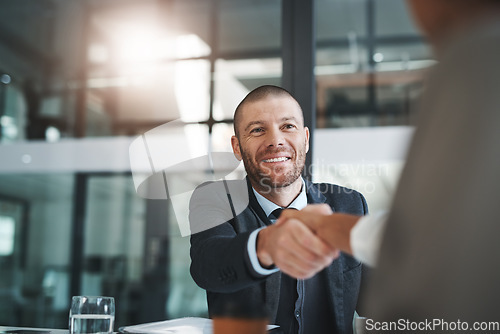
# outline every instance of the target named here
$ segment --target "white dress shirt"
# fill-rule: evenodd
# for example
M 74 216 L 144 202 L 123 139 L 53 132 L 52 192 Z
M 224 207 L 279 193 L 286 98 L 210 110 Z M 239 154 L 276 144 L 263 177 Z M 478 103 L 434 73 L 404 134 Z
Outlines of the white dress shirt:
M 352 229 L 350 235 L 350 240 L 353 256 L 360 261 L 370 266 L 375 266 L 377 261 L 380 247 L 387 219 L 388 212 L 382 211 L 375 214 L 363 216 Z

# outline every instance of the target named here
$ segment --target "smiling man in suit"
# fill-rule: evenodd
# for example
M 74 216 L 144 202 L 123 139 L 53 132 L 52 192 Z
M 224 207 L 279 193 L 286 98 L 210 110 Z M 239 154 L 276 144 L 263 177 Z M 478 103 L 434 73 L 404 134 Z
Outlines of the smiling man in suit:
M 249 93 L 236 109 L 234 117 L 235 135 L 231 139 L 234 154 L 238 160 L 243 160 L 247 176 L 245 180 L 233 181 L 220 181 L 199 187 L 193 194 L 190 204 L 190 224 L 200 231 L 200 225 L 211 227 L 191 236 L 191 274 L 196 283 L 206 290 L 210 317 L 231 305 L 264 305 L 269 313 L 270 322 L 279 325 L 284 333 L 350 333 L 361 281 L 361 266 L 360 262 L 331 248 L 299 221 L 291 221 L 278 225 L 273 225 L 283 208 L 303 209 L 308 203 L 327 203 L 331 211 L 363 215 L 367 213 L 367 207 L 364 197 L 354 190 L 330 184 L 314 184 L 301 177 L 309 147 L 309 129 L 305 127 L 301 106 L 285 89 L 274 86 L 262 86 Z

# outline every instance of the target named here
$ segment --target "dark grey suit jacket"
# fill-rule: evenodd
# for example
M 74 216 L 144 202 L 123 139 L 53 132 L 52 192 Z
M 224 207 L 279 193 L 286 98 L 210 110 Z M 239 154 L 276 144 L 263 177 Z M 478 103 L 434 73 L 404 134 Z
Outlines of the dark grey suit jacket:
M 255 197 L 248 181 L 239 181 L 228 181 L 224 187 L 222 182 L 216 182 L 214 188 L 205 192 L 201 191 L 202 186 L 194 192 L 190 204 L 190 223 L 193 230 L 199 231 L 206 220 L 211 220 L 213 215 L 233 216 L 226 221 L 191 236 L 191 274 L 196 283 L 206 290 L 210 317 L 221 311 L 226 303 L 245 303 L 249 305 L 265 305 L 270 315 L 270 322 L 275 323 L 279 299 L 281 271 L 268 276 L 262 276 L 255 272 L 249 261 L 247 249 L 247 242 L 251 232 L 270 223 Z M 329 284 L 327 293 L 333 310 L 338 333 L 352 333 L 352 321 L 357 302 L 361 279 L 361 263 L 350 256 L 343 254 L 323 271 Z M 360 193 L 350 189 L 330 184 L 314 184 L 305 180 L 308 203 L 328 203 L 334 212 L 339 212 L 363 215 L 367 213 L 366 201 Z M 242 193 L 246 191 L 247 203 L 236 203 L 239 197 L 244 197 Z M 234 193 L 234 189 L 239 189 L 239 196 Z

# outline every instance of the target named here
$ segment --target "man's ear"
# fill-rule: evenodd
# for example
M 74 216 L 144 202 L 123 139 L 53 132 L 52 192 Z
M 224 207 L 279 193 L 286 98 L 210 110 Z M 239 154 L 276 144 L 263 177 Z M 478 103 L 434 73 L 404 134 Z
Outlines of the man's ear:
M 310 135 L 308 127 L 304 127 L 305 133 L 306 149 L 306 154 L 309 150 L 309 135 Z
M 232 136 L 231 139 L 231 143 L 233 151 L 234 154 L 237 160 L 241 161 L 242 159 L 238 138 L 236 136 Z

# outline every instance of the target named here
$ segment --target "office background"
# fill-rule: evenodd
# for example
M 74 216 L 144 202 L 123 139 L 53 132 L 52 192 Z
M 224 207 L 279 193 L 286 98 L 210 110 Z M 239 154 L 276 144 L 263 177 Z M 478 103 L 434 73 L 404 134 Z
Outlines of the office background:
M 350 186 L 364 193 L 372 211 L 389 207 L 412 129 L 424 76 L 434 62 L 427 44 L 413 26 L 403 0 L 316 0 L 306 4 L 299 0 L 3 0 L 0 9 L 0 325 L 66 328 L 71 294 L 108 295 L 116 298 L 116 327 L 183 316 L 206 316 L 205 293 L 194 284 L 189 275 L 189 238 L 180 236 L 179 211 L 174 212 L 171 200 L 146 199 L 137 194 L 128 157 L 130 142 L 148 131 L 177 119 L 183 122 L 179 129 L 192 145 L 211 151 L 230 151 L 233 111 L 239 101 L 252 89 L 263 84 L 283 85 L 297 95 L 313 133 L 312 158 L 308 172 L 312 179 Z M 243 177 L 241 165 L 230 177 Z

